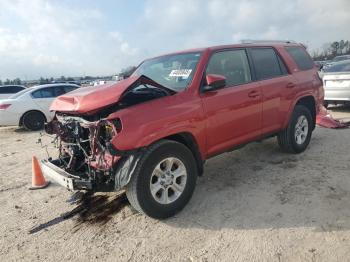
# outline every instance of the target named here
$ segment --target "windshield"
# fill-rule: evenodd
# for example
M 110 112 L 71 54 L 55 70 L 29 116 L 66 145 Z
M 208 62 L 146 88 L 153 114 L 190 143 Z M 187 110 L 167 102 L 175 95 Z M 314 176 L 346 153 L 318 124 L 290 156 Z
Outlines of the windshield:
M 324 72 L 350 72 L 350 59 L 349 61 L 345 61 L 336 63 L 326 68 L 324 68 Z
M 183 90 L 190 84 L 192 79 L 195 72 L 196 67 L 199 61 L 201 53 L 190 53 L 169 55 L 156 58 L 144 61 L 136 70 L 131 76 L 139 76 L 143 75 L 148 77 L 160 84 L 175 91 L 179 91 Z
M 32 90 L 34 88 L 27 88 L 23 90 L 10 96 L 9 99 L 15 99 Z

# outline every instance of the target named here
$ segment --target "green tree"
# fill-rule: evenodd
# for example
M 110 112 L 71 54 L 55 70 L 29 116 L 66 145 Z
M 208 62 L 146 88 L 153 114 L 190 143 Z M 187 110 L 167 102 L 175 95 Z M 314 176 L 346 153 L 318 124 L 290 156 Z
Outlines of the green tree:
M 341 55 L 343 52 L 344 47 L 345 49 L 345 41 L 343 40 L 342 39 L 339 43 L 339 50 Z
M 332 43 L 331 46 L 332 50 L 332 54 L 334 55 L 338 54 L 339 46 L 339 42 L 336 41 Z
M 44 79 L 43 77 L 40 77 L 39 82 L 40 85 L 47 84 L 49 83 L 48 79 Z
M 22 82 L 20 78 L 16 78 L 11 82 L 16 85 L 21 85 Z

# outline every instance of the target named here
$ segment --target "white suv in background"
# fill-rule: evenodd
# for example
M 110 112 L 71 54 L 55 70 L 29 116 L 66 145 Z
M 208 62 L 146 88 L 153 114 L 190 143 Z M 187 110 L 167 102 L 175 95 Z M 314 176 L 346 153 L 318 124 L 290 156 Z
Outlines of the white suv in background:
M 39 130 L 43 128 L 46 121 L 50 121 L 54 117 L 54 112 L 50 112 L 49 108 L 53 100 L 57 97 L 80 87 L 80 86 L 73 84 L 49 84 L 47 85 L 43 85 L 27 88 L 11 96 L 7 99 L 0 100 L 0 126 L 9 126 L 13 125 L 18 126 L 22 126 L 29 130 Z

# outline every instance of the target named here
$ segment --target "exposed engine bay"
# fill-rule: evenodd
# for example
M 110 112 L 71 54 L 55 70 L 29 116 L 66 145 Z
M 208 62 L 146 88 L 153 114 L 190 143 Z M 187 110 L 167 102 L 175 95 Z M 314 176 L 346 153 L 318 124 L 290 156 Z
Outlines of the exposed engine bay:
M 107 118 L 110 114 L 122 109 L 155 99 L 171 95 L 171 93 L 166 90 L 147 84 L 141 83 L 126 91 L 117 103 L 107 106 L 92 114 L 77 115 L 60 112 L 56 112 L 55 118 L 45 126 L 46 133 L 54 136 L 55 143 L 59 151 L 58 159 L 54 160 L 49 159 L 51 163 L 70 174 L 75 180 L 75 188 L 97 191 L 114 191 L 122 189 L 129 181 L 132 173 L 142 153 L 142 149 L 125 152 L 126 151 L 120 151 L 111 144 L 111 140 L 122 130 L 122 123 L 120 119 L 107 120 Z

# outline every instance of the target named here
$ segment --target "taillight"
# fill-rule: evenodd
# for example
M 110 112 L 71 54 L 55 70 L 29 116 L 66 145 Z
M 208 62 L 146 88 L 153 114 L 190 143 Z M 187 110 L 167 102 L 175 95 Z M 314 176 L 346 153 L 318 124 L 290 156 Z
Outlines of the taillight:
M 0 110 L 4 110 L 8 108 L 11 104 L 0 104 Z

